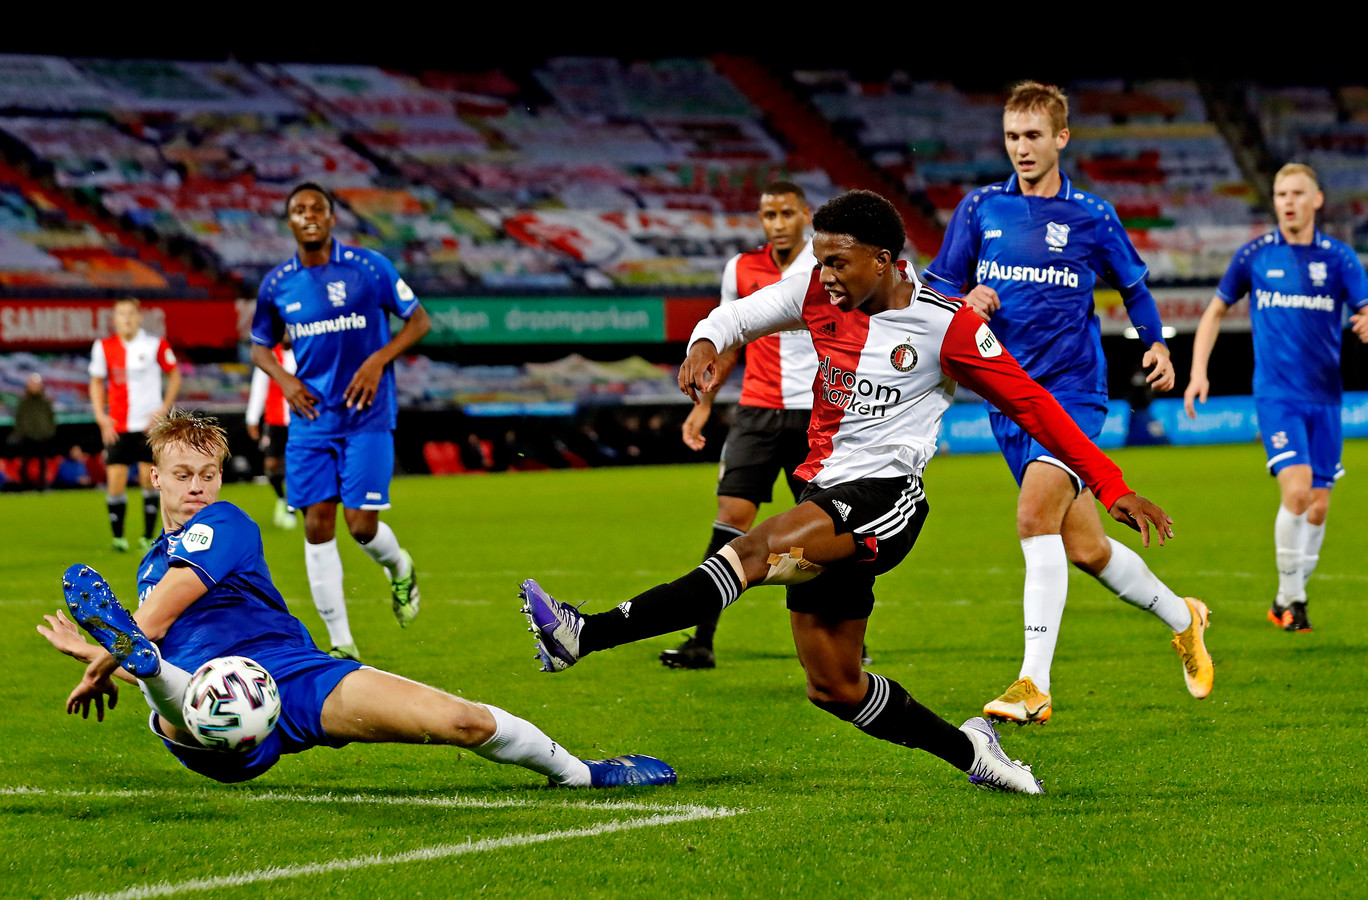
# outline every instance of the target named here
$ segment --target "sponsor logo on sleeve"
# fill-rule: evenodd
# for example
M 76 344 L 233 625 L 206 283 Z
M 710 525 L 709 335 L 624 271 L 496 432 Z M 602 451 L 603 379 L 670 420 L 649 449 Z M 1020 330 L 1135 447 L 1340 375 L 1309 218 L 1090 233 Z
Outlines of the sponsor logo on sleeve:
M 208 549 L 212 544 L 214 529 L 206 524 L 198 523 L 190 527 L 181 540 L 181 545 L 186 552 L 197 552 Z
M 989 328 L 985 323 L 980 325 L 975 335 L 975 341 L 977 349 L 981 357 L 988 358 L 996 357 L 1002 355 L 1002 346 L 993 332 Z
M 401 277 L 395 284 L 396 295 L 401 301 L 410 302 L 415 298 L 415 294 Z

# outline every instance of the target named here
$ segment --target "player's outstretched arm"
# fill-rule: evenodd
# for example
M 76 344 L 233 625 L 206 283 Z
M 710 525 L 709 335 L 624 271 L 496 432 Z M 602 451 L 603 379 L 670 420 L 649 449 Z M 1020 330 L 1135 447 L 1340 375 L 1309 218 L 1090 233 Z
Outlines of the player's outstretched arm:
M 710 391 L 715 392 L 718 385 L 717 375 L 719 354 L 716 346 L 709 339 L 700 339 L 690 345 L 688 355 L 681 365 L 678 376 L 679 387 L 696 405 L 702 402 L 700 394 L 705 395 Z
M 1109 514 L 1118 521 L 1141 533 L 1143 546 L 1148 547 L 1150 543 L 1150 525 L 1152 524 L 1161 546 L 1174 535 L 1172 527 L 1173 520 L 1157 505 L 1133 492 L 1124 495 L 1116 500 L 1109 509 Z
M 1184 393 L 1184 408 L 1189 418 L 1196 418 L 1195 400 L 1204 404 L 1208 400 L 1209 389 L 1208 366 L 1211 354 L 1218 336 L 1221 323 L 1230 308 L 1219 296 L 1212 299 L 1201 319 L 1194 339 L 1192 364 L 1189 383 Z
M 99 646 L 88 641 L 83 632 L 59 609 L 55 615 L 43 615 L 48 626 L 38 625 L 36 630 L 58 651 L 88 665 L 106 652 Z M 131 684 L 137 684 L 137 679 L 120 667 L 114 670 L 113 676 Z
M 739 351 L 733 350 L 718 354 L 714 362 L 713 389 L 700 394 L 694 408 L 686 418 L 681 428 L 682 439 L 686 446 L 695 451 L 701 450 L 707 445 L 702 430 L 710 418 L 712 407 L 717 394 L 726 382 L 738 361 Z

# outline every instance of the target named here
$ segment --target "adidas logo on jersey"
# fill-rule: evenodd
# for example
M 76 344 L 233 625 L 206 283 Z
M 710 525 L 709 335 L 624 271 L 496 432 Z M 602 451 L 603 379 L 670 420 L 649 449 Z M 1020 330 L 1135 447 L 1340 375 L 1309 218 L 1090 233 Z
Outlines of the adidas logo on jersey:
M 832 505 L 840 514 L 843 522 L 848 520 L 852 508 L 847 504 L 838 500 L 833 500 Z
M 823 335 L 831 337 L 835 337 L 837 330 L 834 322 L 826 322 L 817 327 L 817 332 Z

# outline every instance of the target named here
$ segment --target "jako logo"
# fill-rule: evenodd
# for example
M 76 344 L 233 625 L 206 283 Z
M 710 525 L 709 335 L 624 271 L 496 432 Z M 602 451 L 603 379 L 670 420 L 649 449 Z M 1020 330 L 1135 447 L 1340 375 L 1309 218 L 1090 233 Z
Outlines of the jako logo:
M 1079 278 L 1076 272 L 1052 266 L 1047 268 L 1027 266 L 1000 266 L 994 261 L 980 261 L 976 270 L 977 282 L 982 283 L 990 280 L 1028 282 L 1064 286 L 1074 288 L 1079 287 Z

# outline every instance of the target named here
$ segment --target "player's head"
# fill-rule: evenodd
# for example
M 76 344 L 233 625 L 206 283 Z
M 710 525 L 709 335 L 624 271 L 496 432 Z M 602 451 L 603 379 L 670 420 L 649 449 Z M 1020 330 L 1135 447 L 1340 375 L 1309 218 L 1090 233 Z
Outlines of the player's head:
M 1058 168 L 1059 155 L 1069 140 L 1068 119 L 1068 102 L 1064 93 L 1056 86 L 1033 81 L 1023 81 L 1013 86 L 1004 108 L 1003 122 L 1005 146 L 1011 162 L 1020 180 L 1033 184 L 1048 176 Z
M 205 507 L 217 501 L 221 487 L 223 463 L 229 453 L 227 435 L 214 418 L 175 409 L 148 428 L 147 439 L 154 457 L 151 472 L 154 487 L 162 492 L 163 521 L 170 528 L 178 528 Z
M 811 211 L 802 188 L 791 181 L 777 180 L 769 183 L 761 191 L 758 213 L 761 225 L 768 241 L 777 252 L 786 253 L 802 244 L 807 227 L 811 225 Z
M 842 194 L 821 206 L 813 216 L 813 250 L 820 264 L 820 281 L 831 297 L 831 302 L 847 313 L 865 304 L 890 276 L 896 277 L 896 262 L 906 243 L 905 227 L 898 210 L 887 200 L 874 192 L 859 190 Z
M 314 182 L 304 182 L 294 187 L 287 198 L 286 205 L 287 222 L 301 251 L 316 251 L 327 245 L 331 237 L 331 229 L 336 224 L 333 199 L 327 190 Z
M 137 333 L 142 323 L 142 315 L 139 299 L 128 297 L 116 301 L 113 308 L 113 324 L 116 334 L 125 340 L 131 340 Z
M 43 393 L 43 379 L 41 374 L 37 372 L 32 372 L 28 377 L 26 383 L 26 393 L 34 395 L 38 395 Z
M 1291 163 L 1283 166 L 1275 175 L 1273 186 L 1274 205 L 1279 227 L 1286 233 L 1303 234 L 1314 228 L 1315 214 L 1323 207 L 1324 195 L 1320 188 L 1316 174 L 1312 168 L 1303 164 Z

